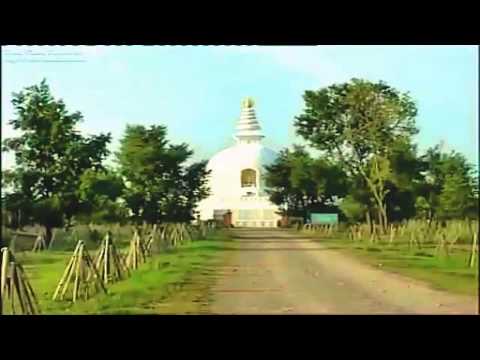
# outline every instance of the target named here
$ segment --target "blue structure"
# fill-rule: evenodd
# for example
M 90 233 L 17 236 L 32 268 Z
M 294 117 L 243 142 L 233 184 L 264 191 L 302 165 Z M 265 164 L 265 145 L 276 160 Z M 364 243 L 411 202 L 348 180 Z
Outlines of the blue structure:
M 311 213 L 310 216 L 310 220 L 311 224 L 316 225 L 334 225 L 338 224 L 338 214 L 330 213 Z

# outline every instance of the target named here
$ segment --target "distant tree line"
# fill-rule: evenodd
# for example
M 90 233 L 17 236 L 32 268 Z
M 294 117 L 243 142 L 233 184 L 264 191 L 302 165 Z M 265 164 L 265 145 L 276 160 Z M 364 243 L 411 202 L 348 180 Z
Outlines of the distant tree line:
M 323 212 L 336 211 L 346 220 L 353 222 L 367 221 L 376 223 L 385 230 L 389 222 L 415 218 L 433 219 L 478 218 L 478 173 L 463 155 L 454 151 L 444 152 L 439 144 L 420 155 L 412 138 L 418 131 L 416 125 L 417 107 L 408 94 L 402 93 L 382 82 L 375 83 L 357 79 L 345 83 L 332 85 L 316 91 L 306 91 L 304 95 L 305 109 L 295 120 L 296 132 L 314 149 L 320 151 L 321 155 L 313 159 L 305 146 L 294 146 L 292 150 L 284 149 L 275 163 L 267 168 L 266 181 L 270 188 L 270 200 L 281 207 L 283 214 L 294 216 L 305 216 L 310 212 Z
M 40 84 L 29 87 L 18 93 L 14 93 L 12 102 L 16 117 L 8 122 L 21 135 L 3 140 L 2 151 L 13 152 L 15 157 L 15 168 L 2 171 L 2 223 L 15 229 L 35 223 L 45 227 L 47 242 L 51 239 L 53 227 L 70 227 L 76 222 L 90 223 L 135 222 L 189 221 L 195 217 L 195 208 L 199 201 L 208 196 L 206 161 L 188 164 L 194 152 L 185 144 L 172 144 L 167 140 L 167 127 L 132 125 L 128 126 L 122 139 L 120 149 L 116 154 L 116 166 L 106 166 L 105 161 L 110 154 L 108 147 L 111 141 L 111 134 L 83 136 L 78 130 L 78 125 L 83 119 L 81 112 L 69 112 L 63 101 L 54 98 L 44 79 Z

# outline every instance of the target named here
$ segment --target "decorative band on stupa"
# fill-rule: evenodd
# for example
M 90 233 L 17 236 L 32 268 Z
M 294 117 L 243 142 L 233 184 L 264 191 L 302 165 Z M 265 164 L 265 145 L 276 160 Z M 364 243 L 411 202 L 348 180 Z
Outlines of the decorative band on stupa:
M 260 140 L 264 137 L 262 134 L 260 125 L 256 117 L 254 106 L 255 104 L 252 98 L 246 97 L 242 102 L 240 117 L 236 127 L 237 131 L 235 137 L 239 140 Z

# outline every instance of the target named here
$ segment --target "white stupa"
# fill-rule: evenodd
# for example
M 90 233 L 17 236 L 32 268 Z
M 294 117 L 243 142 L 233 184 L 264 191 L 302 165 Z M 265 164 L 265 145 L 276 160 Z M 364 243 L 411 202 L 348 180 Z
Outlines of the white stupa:
M 228 211 L 232 212 L 232 224 L 237 227 L 276 227 L 280 217 L 277 213 L 279 208 L 270 201 L 265 191 L 264 166 L 272 164 L 278 156 L 274 151 L 262 145 L 263 135 L 255 114 L 253 99 L 247 98 L 242 103 L 240 118 L 237 124 L 235 138 L 236 144 L 219 152 L 211 158 L 207 166 L 211 172 L 209 182 L 211 195 L 200 203 L 198 208 L 201 220 L 213 219 Z

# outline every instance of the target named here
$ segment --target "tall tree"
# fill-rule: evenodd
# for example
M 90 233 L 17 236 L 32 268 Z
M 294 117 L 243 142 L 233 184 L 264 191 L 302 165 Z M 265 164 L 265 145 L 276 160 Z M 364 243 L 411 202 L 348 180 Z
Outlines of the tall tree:
M 474 168 L 463 155 L 454 151 L 447 153 L 442 151 L 441 144 L 428 149 L 424 156 L 422 156 L 424 181 L 418 186 L 417 195 L 417 205 L 418 209 L 423 211 L 430 220 L 435 217 L 446 218 L 450 218 L 470 216 L 477 216 L 478 206 L 478 176 Z
M 389 191 L 386 197 L 387 212 L 389 221 L 400 221 L 415 216 L 415 198 L 418 187 L 423 181 L 422 172 L 425 166 L 417 154 L 417 147 L 409 141 L 404 139 L 399 139 L 393 143 L 389 157 L 391 168 L 391 175 L 389 180 L 387 180 L 386 186 Z
M 167 138 L 167 129 L 163 126 L 153 126 L 149 128 L 138 126 L 127 126 L 125 134 L 121 141 L 121 146 L 117 156 L 121 174 L 125 180 L 126 186 L 123 197 L 128 207 L 132 211 L 134 219 L 151 223 L 162 221 L 185 221 L 192 217 L 196 203 L 208 195 L 205 178 L 208 174 L 206 170 L 206 162 L 194 163 L 187 168 L 186 164 L 193 154 L 186 144 L 170 144 Z
M 107 145 L 110 141 L 110 134 L 85 137 L 80 134 L 76 128 L 83 118 L 80 112 L 68 112 L 63 101 L 54 99 L 45 79 L 38 85 L 31 86 L 18 93 L 14 93 L 12 102 L 16 117 L 8 122 L 15 130 L 19 130 L 22 135 L 4 140 L 2 151 L 13 151 L 15 155 L 15 167 L 8 179 L 8 185 L 14 193 L 20 196 L 32 206 L 33 220 L 44 226 L 46 230 L 47 243 L 51 240 L 52 228 L 63 225 L 64 220 L 70 221 L 78 210 L 78 198 L 76 194 L 79 184 L 81 175 L 88 169 L 100 169 L 103 161 L 108 154 Z
M 379 211 L 383 228 L 387 223 L 387 209 L 385 201 L 388 191 L 385 184 L 391 175 L 391 165 L 388 159 L 394 142 L 399 139 L 407 140 L 418 131 L 415 126 L 416 106 L 408 94 L 404 94 L 382 82 L 374 83 L 364 80 L 354 79 L 347 83 L 335 84 L 317 91 L 306 91 L 304 95 L 305 109 L 303 113 L 296 117 L 295 125 L 298 133 L 314 147 L 340 160 L 351 176 L 359 175 L 364 179 Z

